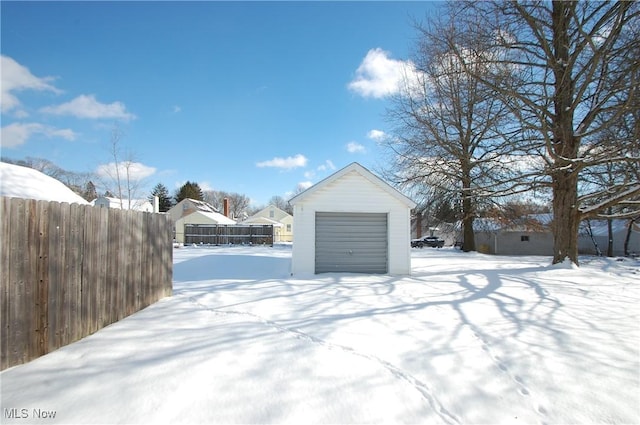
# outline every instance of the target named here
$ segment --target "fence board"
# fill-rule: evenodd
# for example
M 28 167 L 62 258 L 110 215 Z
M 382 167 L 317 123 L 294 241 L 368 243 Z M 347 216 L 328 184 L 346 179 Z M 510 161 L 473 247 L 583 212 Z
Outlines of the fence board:
M 24 363 L 27 351 L 28 336 L 27 323 L 27 298 L 25 292 L 25 277 L 26 273 L 25 258 L 27 239 L 25 205 L 26 201 L 20 200 L 11 205 L 10 215 L 13 219 L 10 231 L 11 239 L 9 263 L 11 266 L 9 270 L 9 298 L 11 302 L 9 314 L 9 364 L 15 364 Z
M 26 236 L 26 250 L 24 253 L 26 265 L 24 278 L 25 284 L 26 307 L 29 314 L 27 322 L 28 330 L 27 353 L 27 357 L 31 358 L 39 355 L 39 350 L 40 334 L 38 325 L 40 317 L 39 310 L 39 302 L 40 289 L 37 277 L 38 251 L 37 236 L 39 233 L 38 227 L 37 212 L 38 205 L 36 200 L 29 200 L 25 202 Z
M 83 319 L 81 315 L 81 302 L 83 258 L 82 247 L 84 240 L 85 219 L 84 212 L 85 207 L 77 204 L 71 204 L 69 210 L 69 219 L 67 235 L 67 263 L 69 267 L 67 278 L 69 291 L 69 322 L 68 343 L 78 340 L 83 336 Z
M 110 293 L 109 290 L 109 276 L 108 272 L 109 268 L 109 230 L 110 226 L 109 217 L 109 210 L 105 209 L 99 208 L 100 213 L 100 226 L 98 236 L 95 242 L 97 246 L 98 264 L 98 274 L 95 278 L 98 283 L 95 290 L 99 291 L 97 309 L 98 315 L 97 330 L 109 324 Z
M 9 284 L 11 243 L 10 224 L 11 219 L 10 212 L 10 204 L 8 198 L 0 198 L 0 241 L 3 241 L 0 245 L 0 287 L 1 285 L 0 299 L 0 370 L 9 367 L 9 341 L 10 319 L 9 308 L 10 310 Z
M 49 276 L 48 293 L 48 335 L 49 349 L 54 349 L 60 346 L 61 334 L 64 324 L 61 320 L 59 312 L 64 301 L 60 286 L 63 281 L 63 272 L 65 259 L 62 244 L 61 226 L 62 224 L 62 210 L 51 205 L 47 214 L 48 224 L 48 245 L 46 257 L 50 257 L 48 272 Z
M 79 339 L 152 303 L 165 296 L 171 295 L 172 275 L 172 234 L 171 223 L 167 215 L 107 209 L 81 205 L 0 197 L 0 234 L 3 244 L 0 254 L 0 317 L 2 321 L 0 333 L 0 370 L 25 362 Z
M 49 239 L 48 221 L 49 211 L 49 203 L 44 201 L 39 201 L 36 207 L 37 239 L 32 242 L 36 249 L 37 253 L 35 257 L 37 261 L 36 267 L 35 280 L 38 287 L 38 324 L 37 328 L 38 336 L 38 355 L 43 355 L 49 351 L 49 322 L 48 318 L 49 310 L 49 301 L 48 297 L 49 289 L 49 247 L 48 243 Z
M 163 268 L 163 272 L 161 279 L 162 284 L 159 286 L 163 289 L 159 297 L 168 297 L 172 296 L 173 258 L 173 243 L 167 245 L 164 241 L 168 240 L 173 241 L 173 234 L 172 223 L 168 215 L 164 215 L 159 221 L 160 227 L 160 234 L 162 238 L 160 241 L 160 246 L 163 251 L 162 260 L 160 262 Z
M 116 311 L 118 303 L 118 288 L 119 256 L 119 250 L 121 223 L 119 211 L 115 209 L 108 209 L 109 219 L 109 226 L 107 252 L 108 265 L 107 269 L 106 292 L 107 306 L 105 326 L 118 320 Z
M 143 268 L 142 281 L 145 282 L 142 289 L 142 300 L 141 307 L 144 308 L 153 303 L 153 294 L 151 289 L 151 285 L 147 284 L 153 280 L 153 268 L 155 262 L 153 257 L 155 238 L 153 232 L 153 221 L 151 215 L 145 215 L 143 218 L 144 225 L 143 225 L 145 234 L 150 235 L 150 237 L 146 238 L 144 243 L 145 245 L 142 253 L 143 261 Z

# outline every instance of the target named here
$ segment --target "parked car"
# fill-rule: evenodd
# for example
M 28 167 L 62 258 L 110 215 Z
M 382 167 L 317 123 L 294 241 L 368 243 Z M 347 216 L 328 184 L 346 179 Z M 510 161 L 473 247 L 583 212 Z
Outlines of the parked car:
M 416 239 L 411 240 L 411 247 L 423 248 L 424 246 L 428 246 L 434 248 L 443 248 L 445 240 L 439 238 L 436 236 L 427 236 L 422 238 Z

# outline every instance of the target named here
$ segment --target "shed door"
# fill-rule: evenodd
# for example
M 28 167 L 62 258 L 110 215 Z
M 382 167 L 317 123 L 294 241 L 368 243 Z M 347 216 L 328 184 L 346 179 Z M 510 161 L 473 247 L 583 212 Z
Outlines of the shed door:
M 316 212 L 316 232 L 315 273 L 336 272 L 377 273 L 383 274 L 387 272 L 387 253 L 388 249 L 387 222 L 387 213 L 356 213 Z

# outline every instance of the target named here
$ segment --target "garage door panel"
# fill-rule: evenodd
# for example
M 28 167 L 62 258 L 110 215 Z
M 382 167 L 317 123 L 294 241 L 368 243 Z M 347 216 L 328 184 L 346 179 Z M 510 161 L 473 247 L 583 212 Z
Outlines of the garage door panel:
M 388 243 L 387 228 L 387 213 L 337 213 L 317 212 L 316 217 L 316 273 L 333 272 L 382 273 L 387 273 L 387 247 Z

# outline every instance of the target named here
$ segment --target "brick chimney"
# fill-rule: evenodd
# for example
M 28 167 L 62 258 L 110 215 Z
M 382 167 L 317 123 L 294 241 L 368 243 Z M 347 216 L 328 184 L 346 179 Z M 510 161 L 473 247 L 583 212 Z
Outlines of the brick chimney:
M 228 198 L 224 198 L 223 201 L 223 212 L 224 216 L 229 217 L 229 202 Z

